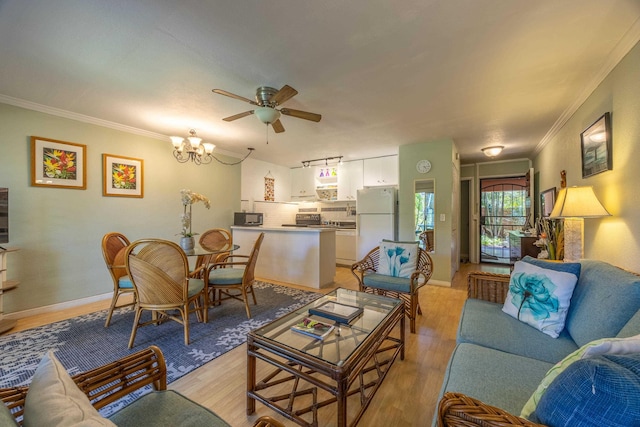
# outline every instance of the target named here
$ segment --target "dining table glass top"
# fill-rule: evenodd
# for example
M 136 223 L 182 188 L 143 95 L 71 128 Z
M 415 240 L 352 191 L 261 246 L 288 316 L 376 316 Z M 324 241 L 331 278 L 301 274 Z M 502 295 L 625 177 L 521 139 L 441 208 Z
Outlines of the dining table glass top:
M 340 366 L 349 358 L 375 329 L 389 317 L 397 306 L 402 304 L 401 300 L 347 289 L 338 288 L 330 293 L 262 327 L 252 331 L 253 335 L 275 341 L 280 344 L 335 365 Z M 322 306 L 328 302 L 335 302 L 349 306 L 361 308 L 363 313 L 346 324 L 315 315 L 310 315 L 309 309 Z M 292 330 L 292 326 L 303 323 L 306 318 L 335 326 L 330 334 L 322 339 L 309 336 Z
M 240 246 L 236 244 L 229 244 L 228 243 L 215 247 L 204 247 L 197 245 L 191 250 L 183 250 L 187 256 L 201 256 L 212 255 L 227 252 L 232 252 L 240 248 Z

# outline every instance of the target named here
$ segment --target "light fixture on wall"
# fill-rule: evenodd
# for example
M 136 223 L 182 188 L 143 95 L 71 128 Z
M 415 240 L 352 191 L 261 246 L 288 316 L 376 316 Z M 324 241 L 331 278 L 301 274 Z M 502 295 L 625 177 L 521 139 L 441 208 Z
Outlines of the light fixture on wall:
M 482 152 L 488 157 L 495 157 L 501 153 L 504 148 L 504 146 L 489 146 L 491 147 L 486 147 L 481 149 Z
M 559 193 L 549 218 L 560 218 L 564 219 L 564 261 L 577 261 L 583 258 L 584 246 L 583 242 L 584 230 L 584 218 L 597 218 L 611 215 L 602 205 L 597 198 L 591 186 L 580 187 L 574 186 L 575 187 L 562 188 Z
M 341 165 L 343 164 L 342 160 L 343 156 L 333 156 L 335 157 L 318 158 L 320 159 L 305 160 L 300 163 L 302 163 L 304 168 L 308 168 L 308 167 L 312 166 L 312 163 L 319 162 L 324 162 L 325 166 L 328 166 L 328 162 L 334 160 L 338 159 L 338 160 L 337 164 Z
M 226 162 L 219 159 L 212 154 L 213 150 L 215 149 L 215 145 L 210 143 L 202 142 L 202 138 L 197 137 L 195 129 L 190 129 L 189 133 L 190 137 L 185 138 L 178 136 L 169 136 L 174 148 L 173 155 L 179 163 L 187 163 L 189 160 L 198 165 L 211 163 L 214 159 L 220 163 L 226 165 L 237 165 L 246 159 L 254 150 L 254 148 L 248 148 L 249 152 L 243 158 L 236 162 Z

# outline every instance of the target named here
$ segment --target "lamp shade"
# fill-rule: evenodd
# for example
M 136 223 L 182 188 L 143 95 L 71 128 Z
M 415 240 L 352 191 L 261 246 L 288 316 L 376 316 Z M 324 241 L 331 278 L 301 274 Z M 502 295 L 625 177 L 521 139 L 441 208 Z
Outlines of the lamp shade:
M 274 108 L 266 107 L 259 107 L 254 110 L 254 115 L 256 115 L 260 121 L 266 124 L 273 123 L 280 118 L 280 112 Z
M 560 190 L 557 200 L 550 215 L 550 218 L 594 218 L 607 216 L 611 215 L 602 205 L 597 198 L 591 186 L 575 187 L 564 188 Z

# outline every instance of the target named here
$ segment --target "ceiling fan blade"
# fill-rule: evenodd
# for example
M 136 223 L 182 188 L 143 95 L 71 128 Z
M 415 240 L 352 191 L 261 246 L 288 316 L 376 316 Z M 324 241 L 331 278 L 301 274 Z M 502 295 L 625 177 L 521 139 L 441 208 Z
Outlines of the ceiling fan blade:
M 246 102 L 247 102 L 253 105 L 259 105 L 254 101 L 249 99 L 220 89 L 214 89 L 211 91 L 217 94 L 222 95 L 236 99 Z
M 231 116 L 222 119 L 225 121 L 229 121 L 228 122 L 232 121 L 245 117 L 254 113 L 254 110 L 249 110 L 251 111 L 248 111 Z
M 269 101 L 276 104 L 276 105 L 280 105 L 290 99 L 298 93 L 298 91 L 288 85 L 284 85 L 280 90 L 271 97 Z
M 273 130 L 277 133 L 281 133 L 285 131 L 285 130 L 280 120 L 279 119 L 272 123 Z
M 322 116 L 319 114 L 298 110 L 284 108 L 279 110 L 282 114 L 311 121 L 318 122 L 321 120 Z

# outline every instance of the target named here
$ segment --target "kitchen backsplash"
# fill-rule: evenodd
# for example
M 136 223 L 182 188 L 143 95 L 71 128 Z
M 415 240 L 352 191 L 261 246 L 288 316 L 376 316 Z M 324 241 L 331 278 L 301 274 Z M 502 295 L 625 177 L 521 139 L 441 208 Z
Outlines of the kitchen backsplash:
M 293 203 L 287 202 L 272 202 L 258 201 L 252 202 L 242 201 L 241 206 L 243 210 L 263 213 L 263 225 L 269 227 L 295 223 L 295 215 L 298 213 L 321 213 L 321 221 L 356 221 L 356 202 L 334 202 L 330 203 L 318 202 Z

